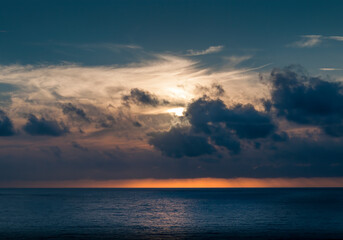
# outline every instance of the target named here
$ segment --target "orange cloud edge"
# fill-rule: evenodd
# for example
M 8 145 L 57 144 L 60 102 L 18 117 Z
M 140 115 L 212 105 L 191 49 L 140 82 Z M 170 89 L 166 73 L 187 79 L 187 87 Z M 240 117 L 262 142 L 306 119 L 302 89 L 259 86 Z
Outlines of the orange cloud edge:
M 0 184 L 0 188 L 284 188 L 317 187 L 343 187 L 343 177 L 338 177 L 334 178 L 233 178 L 229 179 L 223 178 L 203 178 L 181 179 L 140 179 L 118 180 L 84 180 L 62 181 L 24 181 L 2 182 Z

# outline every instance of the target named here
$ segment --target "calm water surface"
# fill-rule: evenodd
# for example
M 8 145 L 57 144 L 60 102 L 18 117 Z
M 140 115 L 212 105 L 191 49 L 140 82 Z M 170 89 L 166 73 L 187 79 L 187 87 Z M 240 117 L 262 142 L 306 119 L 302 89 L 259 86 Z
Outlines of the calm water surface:
M 334 189 L 0 189 L 0 239 L 343 239 L 343 189 Z

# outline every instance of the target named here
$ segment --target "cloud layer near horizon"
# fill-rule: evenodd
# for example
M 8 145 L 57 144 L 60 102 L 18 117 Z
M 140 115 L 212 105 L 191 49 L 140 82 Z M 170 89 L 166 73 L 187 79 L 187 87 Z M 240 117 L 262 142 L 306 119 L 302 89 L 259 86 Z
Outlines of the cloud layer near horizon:
M 301 67 L 295 66 L 259 73 L 249 69 L 230 68 L 217 70 L 199 67 L 199 62 L 184 57 L 169 55 L 156 55 L 154 60 L 124 66 L 86 67 L 75 65 L 45 66 L 29 66 L 13 65 L 0 67 L 0 82 L 3 86 L 0 117 L 0 181 L 63 180 L 92 179 L 96 180 L 142 178 L 193 178 L 212 177 L 216 178 L 251 177 L 342 177 L 343 144 L 342 140 L 343 132 L 343 87 L 341 82 L 311 76 Z M 174 107 L 184 108 L 183 117 L 169 112 Z

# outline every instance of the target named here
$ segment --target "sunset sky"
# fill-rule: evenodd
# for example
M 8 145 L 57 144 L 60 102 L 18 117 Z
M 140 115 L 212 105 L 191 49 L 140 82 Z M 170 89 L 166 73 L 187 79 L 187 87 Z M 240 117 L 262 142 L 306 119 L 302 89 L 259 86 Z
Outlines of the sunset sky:
M 0 187 L 40 186 L 65 187 L 212 187 L 343 186 L 343 54 L 342 1 L 299 1 L 183 1 L 179 0 L 123 1 L 88 0 L 62 1 L 42 1 L 2 1 L 0 9 Z

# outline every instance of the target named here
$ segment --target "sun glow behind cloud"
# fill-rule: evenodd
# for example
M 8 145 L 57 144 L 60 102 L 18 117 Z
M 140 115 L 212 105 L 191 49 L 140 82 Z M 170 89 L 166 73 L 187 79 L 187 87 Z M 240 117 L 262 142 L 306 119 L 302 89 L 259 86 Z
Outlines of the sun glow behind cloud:
M 175 108 L 169 109 L 167 111 L 168 113 L 172 113 L 176 115 L 177 116 L 183 116 L 183 111 L 184 113 L 185 108 L 181 107 L 177 108 Z
M 284 121 L 273 119 L 265 110 L 262 99 L 270 99 L 271 90 L 265 80 L 270 79 L 269 72 L 263 72 L 263 66 L 252 68 L 240 68 L 235 64 L 217 69 L 212 69 L 201 64 L 200 60 L 191 59 L 184 56 L 160 54 L 151 59 L 132 64 L 117 66 L 103 66 L 91 67 L 72 64 L 41 66 L 16 65 L 0 66 L 0 84 L 9 89 L 10 101 L 1 108 L 9 117 L 18 133 L 10 138 L 1 138 L 3 147 L 0 152 L 4 156 L 10 154 L 11 158 L 3 160 L 7 166 L 24 166 L 14 172 L 11 179 L 17 179 L 20 171 L 26 176 L 27 169 L 32 169 L 30 162 L 26 161 L 28 156 L 36 161 L 43 171 L 53 173 L 40 178 L 41 182 L 46 180 L 49 187 L 56 186 L 122 187 L 244 187 L 321 186 L 320 181 L 277 179 L 223 179 L 231 177 L 295 177 L 340 176 L 335 174 L 323 175 L 316 172 L 322 170 L 321 161 L 309 164 L 303 159 L 287 160 L 286 168 L 293 174 L 293 168 L 303 168 L 294 174 L 264 175 L 262 171 L 272 172 L 286 161 L 280 156 L 275 156 L 276 149 L 282 153 L 296 152 L 298 143 L 306 140 L 306 129 L 297 128 Z M 238 135 L 239 125 L 230 122 L 231 129 L 222 123 L 215 123 L 217 132 L 212 131 L 213 138 L 206 131 L 195 132 L 194 118 L 205 119 L 205 123 L 214 126 L 212 120 L 217 110 L 206 116 L 207 111 L 193 112 L 203 99 L 205 110 L 210 106 L 221 106 L 220 114 L 230 112 L 250 120 L 246 104 L 250 103 L 258 110 L 250 109 L 254 116 L 259 115 L 268 126 L 275 126 L 272 120 L 278 122 L 278 126 L 259 139 L 255 135 Z M 62 124 L 57 136 L 32 136 L 22 127 L 27 125 L 29 114 L 34 115 L 37 121 L 46 125 L 55 120 L 55 126 Z M 74 181 L 61 183 L 52 181 L 59 179 L 61 175 Z M 333 157 L 326 165 L 339 166 L 340 161 Z M 304 168 L 313 168 L 314 173 L 309 175 L 303 174 Z M 228 132 L 234 135 L 237 139 L 220 138 L 222 133 L 229 137 Z M 317 137 L 321 134 L 318 127 L 311 130 Z M 235 58 L 231 61 L 238 63 L 249 57 Z M 337 186 L 330 180 L 322 180 L 328 186 Z M 127 179 L 128 176 L 144 180 L 112 180 L 115 179 Z M 339 144 L 330 144 L 335 153 Z M 147 178 L 165 178 L 170 180 L 156 180 Z M 244 106 L 240 113 L 235 106 Z M 195 143 L 206 143 L 199 148 Z M 32 174 L 27 180 L 37 179 Z M 67 173 L 69 169 L 78 169 L 76 174 L 71 170 Z M 257 140 L 245 140 L 246 136 Z M 190 179 L 169 179 L 177 177 Z M 315 156 L 322 156 L 321 152 Z
M 149 61 L 142 63 L 116 67 L 117 66 L 86 67 L 75 65 L 38 66 L 22 65 L 0 66 L 0 82 L 13 84 L 21 89 L 11 95 L 11 108 L 6 110 L 15 123 L 22 123 L 22 116 L 18 112 L 24 113 L 28 112 L 32 113 L 47 114 L 56 119 L 64 118 L 60 113 L 58 103 L 69 102 L 79 105 L 91 105 L 113 114 L 121 104 L 121 97 L 133 88 L 145 89 L 161 98 L 180 105 L 184 105 L 197 96 L 195 89 L 199 86 L 207 86 L 216 82 L 223 86 L 231 101 L 242 102 L 254 102 L 258 95 L 263 96 L 265 86 L 257 82 L 257 73 L 247 71 L 243 69 L 224 69 L 213 73 L 209 69 L 196 67 L 197 61 L 174 55 L 156 55 L 157 60 Z M 132 108 L 131 111 L 136 114 L 147 113 L 161 114 L 166 112 L 165 106 L 152 108 Z M 166 111 L 173 112 L 177 115 L 181 115 L 182 109 L 175 107 Z M 107 106 L 116 106 L 111 108 Z

